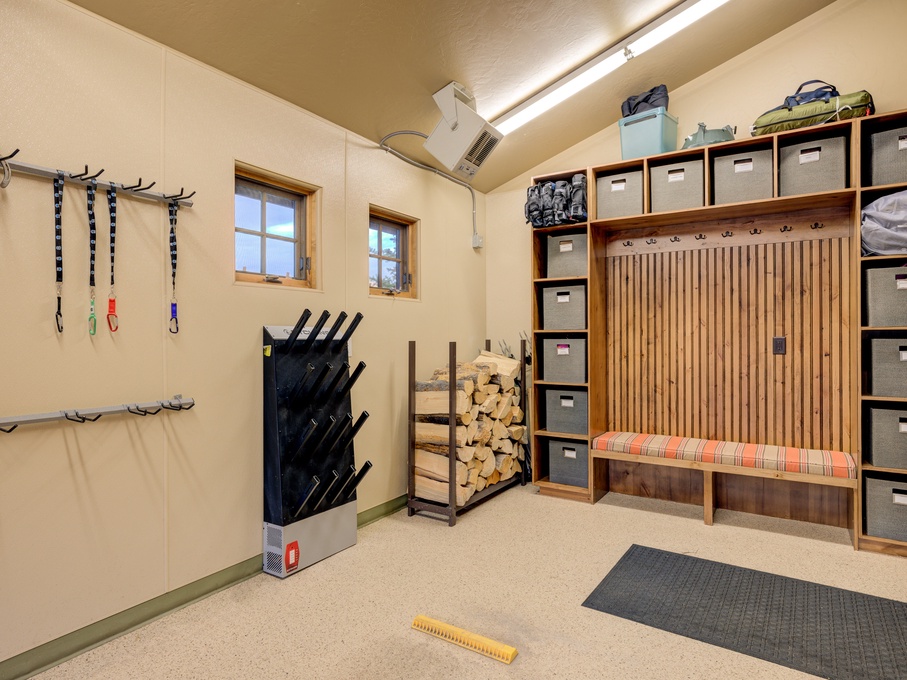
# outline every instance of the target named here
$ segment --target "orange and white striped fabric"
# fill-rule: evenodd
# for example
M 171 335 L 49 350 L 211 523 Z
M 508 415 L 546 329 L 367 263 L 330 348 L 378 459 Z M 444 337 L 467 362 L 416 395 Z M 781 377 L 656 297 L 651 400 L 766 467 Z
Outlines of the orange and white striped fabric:
M 606 432 L 593 440 L 593 449 L 682 460 L 715 463 L 733 466 L 765 469 L 853 479 L 857 476 L 855 462 L 851 454 L 845 452 L 725 441 L 627 432 Z

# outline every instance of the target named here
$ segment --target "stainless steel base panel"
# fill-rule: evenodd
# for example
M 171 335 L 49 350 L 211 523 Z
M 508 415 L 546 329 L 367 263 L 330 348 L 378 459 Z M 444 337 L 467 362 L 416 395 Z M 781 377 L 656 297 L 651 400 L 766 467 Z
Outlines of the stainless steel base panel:
M 283 578 L 356 544 L 357 528 L 356 502 L 352 501 L 345 504 L 285 526 L 263 523 L 263 572 Z

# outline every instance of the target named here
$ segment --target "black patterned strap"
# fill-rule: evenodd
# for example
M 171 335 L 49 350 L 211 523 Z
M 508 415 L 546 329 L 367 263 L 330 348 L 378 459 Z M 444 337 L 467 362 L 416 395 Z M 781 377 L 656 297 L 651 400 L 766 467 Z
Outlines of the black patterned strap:
M 62 333 L 63 329 L 62 322 L 62 309 L 61 304 L 63 276 L 62 237 L 62 204 L 65 176 L 63 171 L 59 171 L 53 181 L 54 195 L 55 252 L 55 272 L 57 304 L 55 318 L 56 325 L 58 332 Z
M 169 332 L 176 335 L 179 331 L 179 326 L 177 310 L 176 285 L 177 263 L 177 240 L 176 235 L 177 217 L 179 206 L 178 201 L 171 201 L 169 205 L 170 239 L 170 248 L 172 283 L 172 295 L 170 303 L 171 311 L 169 326 Z

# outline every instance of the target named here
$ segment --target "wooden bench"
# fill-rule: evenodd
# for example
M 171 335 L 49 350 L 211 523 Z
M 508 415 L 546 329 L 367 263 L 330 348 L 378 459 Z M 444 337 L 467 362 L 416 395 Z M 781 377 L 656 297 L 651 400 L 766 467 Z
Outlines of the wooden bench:
M 856 549 L 856 518 L 859 514 L 854 497 L 858 482 L 856 464 L 851 454 L 845 452 L 777 446 L 626 432 L 607 432 L 593 439 L 591 458 L 701 470 L 703 474 L 703 498 L 704 520 L 707 525 L 713 524 L 716 501 L 715 473 L 785 480 L 847 489 L 851 509 L 850 518 Z

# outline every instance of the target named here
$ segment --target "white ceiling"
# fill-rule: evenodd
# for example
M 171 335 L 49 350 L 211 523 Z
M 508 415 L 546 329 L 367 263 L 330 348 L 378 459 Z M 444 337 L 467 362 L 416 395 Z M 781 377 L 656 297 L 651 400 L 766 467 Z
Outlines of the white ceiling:
M 475 94 L 478 112 L 490 121 L 678 4 L 677 0 L 455 0 L 269 0 L 265 2 L 245 0 L 71 0 L 85 8 L 280 97 L 375 142 L 391 131 L 410 129 L 429 133 L 441 117 L 431 95 L 452 80 L 462 83 Z M 834 0 L 732 0 L 687 30 L 637 58 L 583 92 L 507 136 L 486 161 L 472 184 L 485 193 L 617 121 L 622 100 L 664 82 L 671 91 L 812 13 Z M 395 137 L 391 145 L 418 160 L 439 167 L 416 137 Z

